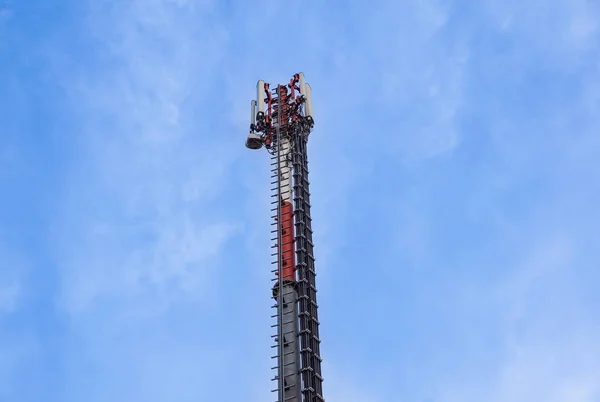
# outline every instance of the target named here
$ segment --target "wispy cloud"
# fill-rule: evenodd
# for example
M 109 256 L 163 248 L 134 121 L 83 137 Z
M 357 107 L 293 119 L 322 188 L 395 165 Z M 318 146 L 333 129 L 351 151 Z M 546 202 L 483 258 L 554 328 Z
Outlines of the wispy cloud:
M 19 335 L 1 339 L 18 352 L 0 361 L 1 383 L 19 389 L 13 378 L 31 367 L 52 367 L 51 381 L 38 383 L 37 394 L 61 401 L 241 399 L 260 400 L 269 397 L 269 190 L 267 154 L 250 152 L 243 147 L 256 79 L 282 83 L 302 69 L 314 88 L 316 126 L 310 140 L 310 162 L 327 400 L 448 402 L 597 401 L 599 330 L 594 323 L 600 304 L 593 285 L 598 282 L 598 184 L 599 10 L 586 1 L 393 2 L 350 2 L 334 9 L 323 3 L 172 1 L 112 1 L 72 3 L 44 23 L 61 22 L 40 35 L 35 14 L 17 3 L 4 41 L 27 52 L 6 75 L 22 74 L 0 99 L 12 114 L 20 111 L 10 97 L 29 112 L 1 127 L 13 134 L 0 152 L 0 168 L 9 173 L 40 158 L 28 150 L 46 147 L 59 155 L 34 165 L 45 172 L 30 192 L 17 192 L 17 202 L 30 209 L 30 219 L 0 215 L 0 222 L 27 252 L 40 282 L 58 282 L 24 310 L 21 303 L 37 292 L 29 275 L 0 276 L 0 308 L 40 327 L 9 321 Z M 39 191 L 43 180 L 53 191 Z M 13 190 L 23 184 L 5 181 Z M 36 198 L 35 208 L 24 202 Z
M 81 154 L 73 156 L 73 164 L 80 166 L 70 177 L 59 221 L 65 222 L 64 229 L 72 235 L 61 245 L 59 258 L 64 268 L 66 307 L 80 309 L 104 293 L 134 303 L 141 291 L 161 305 L 182 292 L 191 295 L 201 291 L 201 275 L 211 275 L 205 267 L 211 256 L 218 255 L 223 243 L 236 227 L 226 215 L 220 220 L 202 214 L 202 208 L 219 193 L 230 158 L 216 144 L 211 150 L 207 146 L 215 141 L 207 133 L 213 128 L 209 119 L 202 121 L 195 120 L 193 110 L 205 107 L 209 100 L 204 91 L 212 85 L 210 78 L 218 65 L 224 37 L 222 31 L 210 23 L 210 6 L 192 2 L 153 1 L 149 2 L 124 2 L 90 3 L 84 21 L 98 50 L 88 56 L 97 61 L 97 68 L 89 69 L 87 64 L 73 63 L 68 76 L 62 77 L 76 111 L 86 122 L 81 127 Z M 206 36 L 212 40 L 199 43 Z M 202 28 L 197 28 L 199 21 L 203 21 Z
M 8 19 L 11 15 L 12 14 L 11 9 L 11 5 L 9 1 L 7 0 L 3 0 L 1 1 L 0 2 L 0 18 L 4 19 Z
M 15 310 L 20 290 L 18 280 L 14 279 L 4 284 L 2 288 L 0 288 L 0 311 L 7 312 L 11 312 Z
M 16 253 L 10 252 L 4 245 L 0 245 L 0 265 L 2 269 L 0 272 L 0 321 L 3 314 L 11 313 L 16 311 L 21 293 L 21 278 L 24 273 L 24 266 L 22 261 L 16 258 Z
M 57 297 L 59 314 L 65 317 L 69 344 L 62 348 L 62 379 L 53 394 L 60 400 L 142 399 L 149 401 L 174 398 L 183 401 L 197 399 L 206 387 L 201 373 L 218 371 L 218 356 L 224 355 L 221 346 L 209 347 L 206 331 L 212 325 L 204 315 L 213 307 L 226 243 L 243 227 L 222 202 L 235 153 L 227 152 L 233 137 L 215 136 L 219 121 L 203 111 L 210 110 L 216 85 L 214 78 L 220 65 L 227 34 L 213 19 L 215 10 L 209 1 L 132 1 L 82 2 L 78 38 L 87 49 L 72 57 L 64 47 L 52 61 L 55 75 L 66 92 L 73 120 L 78 124 L 68 162 L 70 168 L 60 192 L 51 231 L 62 235 L 52 240 L 54 258 L 59 271 L 60 293 Z M 179 324 L 176 317 L 184 312 L 196 317 Z

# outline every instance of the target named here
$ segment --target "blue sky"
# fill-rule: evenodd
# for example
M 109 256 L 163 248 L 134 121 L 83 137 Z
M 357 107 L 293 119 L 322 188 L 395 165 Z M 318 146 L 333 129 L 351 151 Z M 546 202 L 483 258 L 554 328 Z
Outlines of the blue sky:
M 326 399 L 331 402 L 600 402 L 600 296 L 596 289 L 600 278 L 600 164 L 600 6 L 586 0 L 379 1 L 305 2 L 182 0 L 4 0 L 0 10 L 0 401 L 64 402 L 259 401 L 270 401 L 269 179 L 267 154 L 244 148 L 256 79 L 283 83 L 300 70 L 312 85 L 316 125 L 309 144 Z

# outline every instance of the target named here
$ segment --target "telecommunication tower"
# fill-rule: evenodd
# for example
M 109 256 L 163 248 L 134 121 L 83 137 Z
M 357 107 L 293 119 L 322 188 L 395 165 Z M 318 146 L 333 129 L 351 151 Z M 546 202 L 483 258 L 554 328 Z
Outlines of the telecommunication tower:
M 293 76 L 288 84 L 272 87 L 261 79 L 257 84 L 257 99 L 251 101 L 251 123 L 246 145 L 249 149 L 257 150 L 265 147 L 270 156 L 271 164 L 272 206 L 271 210 L 272 228 L 273 285 L 272 292 L 275 303 L 273 307 L 276 313 L 272 316 L 276 321 L 272 326 L 275 330 L 273 348 L 278 352 L 272 357 L 278 361 L 273 368 L 274 372 L 273 380 L 278 386 L 272 391 L 278 393 L 277 402 L 323 402 L 319 329 L 315 276 L 308 173 L 307 141 L 314 124 L 312 112 L 311 87 L 305 82 L 303 72 Z

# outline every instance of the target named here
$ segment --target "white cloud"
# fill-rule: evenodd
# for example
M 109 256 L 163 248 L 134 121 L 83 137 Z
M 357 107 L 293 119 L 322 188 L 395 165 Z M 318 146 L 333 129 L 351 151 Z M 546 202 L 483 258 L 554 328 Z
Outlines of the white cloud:
M 142 316 L 160 314 L 172 303 L 178 300 L 204 300 L 211 289 L 207 284 L 214 278 L 216 259 L 223 251 L 223 243 L 238 229 L 230 224 L 216 224 L 199 226 L 191 221 L 189 217 L 166 214 L 164 219 L 154 220 L 157 226 L 154 230 L 147 228 L 136 229 L 123 226 L 111 227 L 106 225 L 101 234 L 96 231 L 84 240 L 74 260 L 65 265 L 66 304 L 66 308 L 74 312 L 84 310 L 97 299 L 101 301 L 109 299 L 124 301 L 130 310 L 136 311 Z M 131 238 L 144 237 L 149 238 L 139 244 Z
M 7 20 L 12 14 L 11 5 L 9 0 L 0 0 L 0 22 L 3 20 Z
M 365 298 L 378 303 L 371 318 L 386 331 L 400 316 L 421 329 L 404 328 L 406 360 L 365 365 L 353 372 L 334 360 L 336 347 L 355 359 L 354 347 L 377 348 L 376 360 L 391 358 L 397 345 L 353 337 L 330 324 L 323 339 L 324 368 L 326 400 L 388 401 L 399 383 L 406 395 L 437 396 L 427 402 L 481 401 L 514 402 L 537 400 L 587 402 L 597 397 L 598 357 L 597 329 L 588 323 L 591 312 L 570 315 L 591 306 L 573 295 L 575 273 L 598 260 L 588 248 L 597 231 L 579 215 L 598 197 L 592 192 L 597 146 L 595 123 L 579 114 L 578 101 L 541 121 L 513 116 L 514 110 L 481 104 L 503 97 L 488 90 L 515 85 L 513 78 L 533 66 L 573 72 L 585 64 L 586 111 L 598 114 L 598 73 L 582 59 L 597 47 L 597 18 L 586 2 L 486 2 L 483 8 L 453 9 L 443 2 L 369 3 L 354 2 L 333 12 L 325 3 L 284 6 L 270 2 L 241 3 L 227 11 L 225 23 L 216 5 L 208 1 L 89 1 L 79 40 L 91 50 L 71 58 L 69 49 L 56 50 L 55 72 L 72 100 L 74 144 L 52 231 L 62 284 L 61 306 L 69 312 L 65 380 L 65 400 L 110 398 L 191 400 L 218 381 L 231 381 L 231 367 L 256 369 L 247 383 L 266 376 L 249 357 L 238 360 L 245 346 L 234 337 L 259 339 L 243 322 L 266 319 L 269 309 L 259 310 L 260 301 L 239 300 L 217 284 L 221 259 L 230 257 L 226 241 L 241 229 L 237 214 L 247 217 L 249 256 L 239 266 L 268 276 L 268 186 L 266 154 L 244 157 L 243 165 L 234 165 L 242 151 L 250 100 L 258 77 L 279 83 L 301 69 L 314 87 L 316 126 L 311 141 L 311 171 L 319 281 L 333 290 L 320 299 L 328 317 L 334 318 L 349 301 L 335 298 L 343 287 Z M 468 132 L 493 144 L 497 164 L 470 160 L 463 170 L 452 157 Z M 402 294 L 405 309 L 399 313 L 397 295 L 387 304 L 381 295 L 395 278 L 382 278 L 370 295 L 358 273 L 366 268 L 370 275 L 393 272 L 420 295 Z M 453 259 L 441 258 L 469 221 L 487 221 L 496 246 L 481 250 L 477 241 L 490 234 L 467 232 Z M 534 183 L 522 177 L 550 180 L 556 185 L 539 197 L 546 210 L 531 202 L 526 212 L 515 207 L 516 193 L 533 192 Z M 423 321 L 444 325 L 444 330 L 474 343 L 473 347 L 445 345 Z M 364 266 L 338 252 L 350 237 L 360 242 Z M 475 46 L 492 33 L 502 49 L 489 61 Z M 459 121 L 465 106 L 487 123 L 465 129 Z M 452 193 L 457 203 L 456 222 L 436 210 Z M 219 293 L 222 310 L 200 309 L 198 301 Z M 8 307 L 18 288 L 10 285 L 0 298 Z M 474 183 L 461 198 L 455 185 L 466 179 Z M 270 18 L 285 13 L 285 22 L 269 32 Z M 487 67 L 490 81 L 480 88 L 477 74 Z M 454 358 L 451 371 L 435 372 L 448 357 Z M 397 266 L 399 253 L 418 269 Z M 367 214 L 372 225 L 370 233 L 359 227 Z M 385 223 L 394 230 L 390 236 L 376 228 Z M 247 297 L 256 282 L 237 289 Z M 589 180 L 583 192 L 575 177 Z M 570 188 L 558 198 L 558 183 Z M 267 281 L 262 292 L 268 300 Z M 448 164 L 440 168 L 441 155 Z
M 20 254 L 8 248 L 5 236 L 0 235 L 0 312 L 0 319 L 3 314 L 14 313 L 18 308 L 20 302 L 23 296 L 22 282 L 22 278 L 25 273 L 25 262 Z
M 577 56 L 577 52 L 590 50 L 597 46 L 599 22 L 596 17 L 600 11 L 595 3 L 584 0 L 569 1 L 565 0 L 554 1 L 550 4 L 541 0 L 525 2 L 488 0 L 484 4 L 483 9 L 491 22 L 497 27 L 509 33 L 518 35 L 520 43 L 526 47 L 531 56 L 543 56 L 549 62 L 571 67 L 575 65 L 580 65 L 581 59 Z
M 21 289 L 19 281 L 17 279 L 13 279 L 6 281 L 6 279 L 2 277 L 2 283 L 0 286 L 0 313 L 10 313 L 15 311 L 20 294 Z
M 205 208 L 219 193 L 232 156 L 224 152 L 226 139 L 220 143 L 211 135 L 216 123 L 208 118 L 198 120 L 197 111 L 205 108 L 210 101 L 205 91 L 212 86 L 212 79 L 219 64 L 226 35 L 218 25 L 211 21 L 212 4 L 206 1 L 120 1 L 90 2 L 85 24 L 91 35 L 87 40 L 96 45 L 98 50 L 88 56 L 96 60 L 95 67 L 62 60 L 69 67 L 68 74 L 60 77 L 83 124 L 78 156 L 73 157 L 78 168 L 69 179 L 69 187 L 57 225 L 68 235 L 60 240 L 59 257 L 64 283 L 64 299 L 69 310 L 77 311 L 100 299 L 118 300 L 131 308 L 159 312 L 166 308 L 172 300 L 200 293 L 221 251 L 222 245 L 238 226 L 227 216 L 209 216 Z
M 435 400 L 440 402 L 477 401 L 484 400 L 492 402 L 522 402 L 534 400 L 553 402 L 596 402 L 600 397 L 600 390 L 597 379 L 600 374 L 600 343 L 598 339 L 600 328 L 595 322 L 596 313 L 581 298 L 584 291 L 577 282 L 583 255 L 568 238 L 539 233 L 532 240 L 532 245 L 527 253 L 512 266 L 505 268 L 511 273 L 499 284 L 489 284 L 472 290 L 471 302 L 480 304 L 471 306 L 471 310 L 480 310 L 499 324 L 488 327 L 484 324 L 473 322 L 470 335 L 479 342 L 483 336 L 492 337 L 501 341 L 493 344 L 495 352 L 475 363 L 471 351 L 475 346 L 467 346 L 455 372 L 449 374 L 438 384 L 442 384 Z M 496 328 L 497 333 L 483 335 L 491 328 Z M 469 307 L 464 305 L 463 313 L 468 315 Z M 474 335 L 473 330 L 481 332 Z

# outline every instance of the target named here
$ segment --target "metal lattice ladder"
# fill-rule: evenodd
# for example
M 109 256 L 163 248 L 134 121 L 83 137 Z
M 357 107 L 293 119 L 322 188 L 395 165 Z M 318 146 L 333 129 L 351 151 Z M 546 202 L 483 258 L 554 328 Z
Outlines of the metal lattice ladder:
M 272 306 L 275 312 L 272 316 L 277 322 L 271 326 L 276 329 L 273 335 L 274 345 L 272 346 L 277 352 L 272 358 L 277 360 L 277 364 L 272 368 L 275 372 L 272 379 L 278 385 L 272 392 L 278 392 L 278 402 L 301 402 L 300 366 L 298 340 L 298 305 L 297 284 L 295 279 L 284 278 L 282 267 L 294 264 L 294 256 L 284 256 L 282 249 L 293 249 L 294 237 L 293 233 L 283 233 L 284 229 L 293 231 L 293 214 L 288 217 L 283 216 L 282 211 L 285 207 L 284 198 L 291 197 L 292 190 L 290 177 L 292 169 L 291 157 L 291 143 L 289 135 L 287 122 L 280 121 L 281 116 L 277 113 L 276 130 L 273 140 L 273 150 L 271 158 L 271 191 L 272 195 L 271 206 L 272 230 L 272 273 L 274 277 L 273 296 L 276 303 Z M 292 240 L 284 240 L 284 237 L 291 237 Z

